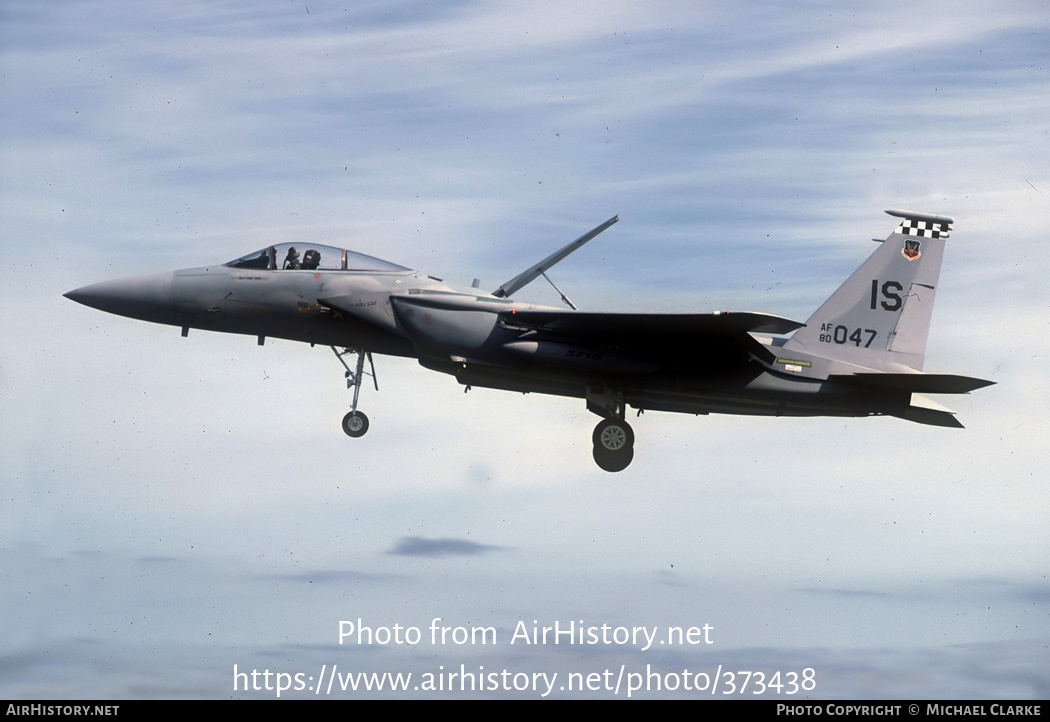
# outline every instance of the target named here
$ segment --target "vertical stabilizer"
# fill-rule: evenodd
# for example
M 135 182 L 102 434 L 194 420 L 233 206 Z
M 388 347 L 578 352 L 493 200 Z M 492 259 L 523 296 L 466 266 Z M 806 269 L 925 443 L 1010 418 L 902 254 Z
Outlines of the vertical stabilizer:
M 903 219 L 897 228 L 809 319 L 805 328 L 799 329 L 784 346 L 785 350 L 796 350 L 877 370 L 922 369 L 945 243 L 954 221 L 951 217 L 888 209 L 887 214 Z

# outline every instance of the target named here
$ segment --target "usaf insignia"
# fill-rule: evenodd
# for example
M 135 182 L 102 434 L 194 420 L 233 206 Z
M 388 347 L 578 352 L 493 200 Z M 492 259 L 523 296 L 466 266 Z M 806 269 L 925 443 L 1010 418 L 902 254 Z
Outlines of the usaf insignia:
M 904 247 L 901 251 L 902 255 L 910 262 L 919 259 L 921 255 L 920 246 L 920 241 L 914 240 L 905 240 Z

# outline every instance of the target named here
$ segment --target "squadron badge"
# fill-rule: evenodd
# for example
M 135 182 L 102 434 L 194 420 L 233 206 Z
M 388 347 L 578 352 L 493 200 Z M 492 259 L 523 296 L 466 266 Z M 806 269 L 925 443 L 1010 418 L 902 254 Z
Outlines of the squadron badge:
M 919 259 L 921 255 L 920 246 L 920 241 L 914 240 L 906 240 L 903 248 L 901 251 L 902 255 L 910 262 Z

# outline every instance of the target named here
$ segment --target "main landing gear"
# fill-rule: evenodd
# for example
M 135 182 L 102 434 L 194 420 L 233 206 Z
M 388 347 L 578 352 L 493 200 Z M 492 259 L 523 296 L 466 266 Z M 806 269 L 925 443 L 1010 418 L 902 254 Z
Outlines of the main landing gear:
M 593 457 L 598 466 L 605 471 L 620 472 L 632 462 L 634 454 L 633 447 L 635 439 L 633 429 L 624 419 L 624 405 L 621 392 L 611 392 L 607 389 L 588 389 L 587 401 L 589 410 L 606 418 L 597 424 L 592 435 Z
M 605 419 L 597 425 L 592 435 L 593 447 L 593 457 L 598 466 L 607 472 L 619 472 L 626 468 L 633 459 L 634 432 L 628 423 L 621 419 Z
M 378 391 L 378 386 L 371 354 L 363 349 L 356 349 L 344 348 L 342 353 L 332 346 L 332 351 L 346 370 L 345 374 L 348 389 L 353 389 L 353 398 L 351 411 L 342 418 L 342 429 L 349 437 L 356 438 L 363 436 L 369 428 L 369 421 L 365 414 L 357 410 L 359 394 L 364 375 L 364 363 L 366 356 L 371 370 L 369 374 L 373 379 L 376 391 Z M 355 369 L 353 372 L 342 357 L 346 355 L 357 355 Z

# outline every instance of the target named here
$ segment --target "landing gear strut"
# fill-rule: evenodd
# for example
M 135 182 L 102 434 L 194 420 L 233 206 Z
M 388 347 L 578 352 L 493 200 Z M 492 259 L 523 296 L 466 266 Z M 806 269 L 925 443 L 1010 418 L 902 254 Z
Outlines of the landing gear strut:
M 353 438 L 361 437 L 366 433 L 369 427 L 369 421 L 365 414 L 357 410 L 359 394 L 364 375 L 364 363 L 366 356 L 371 370 L 369 374 L 373 379 L 376 391 L 378 391 L 378 386 L 371 354 L 363 349 L 356 349 L 344 348 L 342 353 L 332 346 L 332 351 L 346 370 L 345 374 L 348 389 L 353 389 L 353 399 L 351 409 L 342 419 L 342 428 L 347 435 Z M 357 355 L 355 369 L 353 372 L 342 357 L 346 355 Z
M 595 428 L 592 437 L 594 460 L 601 469 L 611 472 L 620 472 L 632 462 L 634 454 L 633 447 L 635 439 L 633 429 L 624 419 L 624 404 L 622 398 L 622 392 L 605 389 L 588 389 L 588 409 L 605 417 Z

